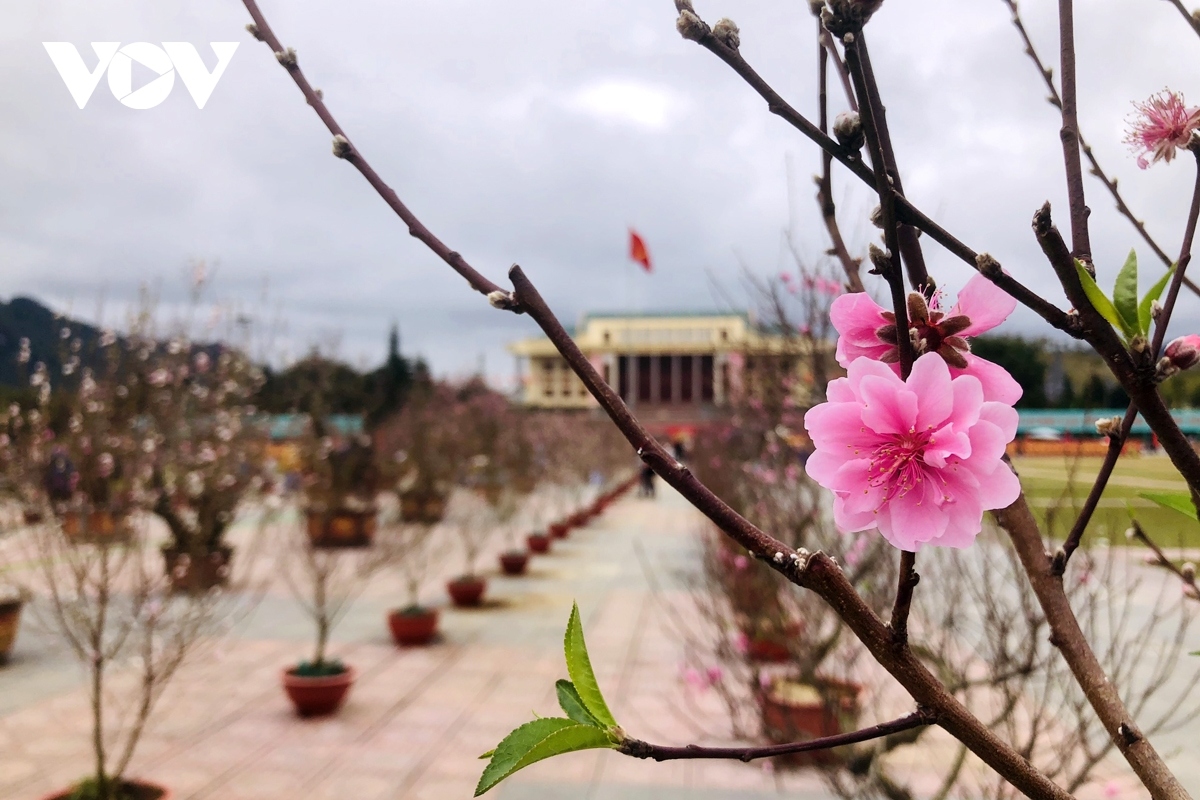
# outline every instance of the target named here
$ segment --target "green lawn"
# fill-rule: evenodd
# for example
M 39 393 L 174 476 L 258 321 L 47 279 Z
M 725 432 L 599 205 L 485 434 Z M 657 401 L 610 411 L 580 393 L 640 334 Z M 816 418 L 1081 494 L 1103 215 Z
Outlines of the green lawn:
M 1138 495 L 1145 491 L 1186 491 L 1186 486 L 1167 458 L 1162 456 L 1125 456 L 1120 459 L 1088 530 L 1088 538 L 1105 537 L 1115 544 L 1125 544 L 1124 531 L 1128 528 L 1131 515 L 1161 547 L 1183 546 L 1200 547 L 1200 525 L 1175 511 L 1164 509 Z M 1088 494 L 1101 463 L 1099 457 L 1075 458 L 1038 456 L 1013 458 L 1028 500 L 1040 522 L 1055 538 L 1065 538 L 1076 517 L 1076 511 Z

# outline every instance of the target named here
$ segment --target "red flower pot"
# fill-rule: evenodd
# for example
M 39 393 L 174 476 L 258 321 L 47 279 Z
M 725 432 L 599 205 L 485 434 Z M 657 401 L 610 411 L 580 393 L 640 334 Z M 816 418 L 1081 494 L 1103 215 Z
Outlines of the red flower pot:
M 523 551 L 511 551 L 500 554 L 499 559 L 502 570 L 506 575 L 521 575 L 525 573 L 528 562 L 528 553 Z
M 565 522 L 557 522 L 551 524 L 548 529 L 550 536 L 557 539 L 563 539 L 567 537 L 569 530 L 569 525 Z
M 480 605 L 486 588 L 486 581 L 482 578 L 471 576 L 464 576 L 448 582 L 447 589 L 456 607 L 476 607 Z
M 300 676 L 293 674 L 295 668 L 284 669 L 282 673 L 282 683 L 299 716 L 304 717 L 322 716 L 332 714 L 340 708 L 356 677 L 356 672 L 353 667 L 346 666 L 343 672 L 335 675 L 315 677 Z
M 546 534 L 538 533 L 527 536 L 527 544 L 529 549 L 532 553 L 543 554 L 549 552 L 551 540 Z
M 397 645 L 424 645 L 429 643 L 436 633 L 438 618 L 438 610 L 419 607 L 409 609 L 395 610 L 388 614 L 388 624 L 394 640 Z
M 127 780 L 123 782 L 124 795 L 132 800 L 173 800 L 174 796 L 170 789 L 149 782 L 133 780 Z M 75 787 L 54 792 L 43 796 L 41 800 L 67 800 L 75 793 Z
M 787 661 L 790 657 L 790 652 L 787 646 L 780 642 L 769 639 L 757 638 L 750 638 L 747 643 L 747 655 L 751 660 L 770 663 L 778 663 Z
M 829 679 L 818 679 L 812 685 L 788 680 L 777 680 L 760 695 L 763 729 L 768 738 L 781 743 L 829 736 L 855 729 L 860 709 L 861 684 Z M 795 765 L 835 763 L 839 758 L 839 750 L 835 749 L 790 755 L 788 759 Z
M 18 599 L 0 602 L 0 664 L 6 663 L 9 657 L 17 635 L 22 605 L 22 601 Z

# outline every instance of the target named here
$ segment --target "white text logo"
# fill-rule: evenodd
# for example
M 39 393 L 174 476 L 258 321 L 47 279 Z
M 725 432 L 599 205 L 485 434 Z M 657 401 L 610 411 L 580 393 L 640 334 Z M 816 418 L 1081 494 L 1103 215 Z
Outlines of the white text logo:
M 129 108 L 148 109 L 159 105 L 172 92 L 176 71 L 198 107 L 204 107 L 238 46 L 238 42 L 214 42 L 209 44 L 218 59 L 211 73 L 205 66 L 194 45 L 184 42 L 163 42 L 161 47 L 147 42 L 134 42 L 123 46 L 118 42 L 92 42 L 91 47 L 99 61 L 94 68 L 89 69 L 76 47 L 70 42 L 42 42 L 78 107 L 83 109 L 94 92 L 102 76 L 107 71 L 109 87 L 115 98 Z M 134 61 L 158 75 L 134 91 L 132 86 Z

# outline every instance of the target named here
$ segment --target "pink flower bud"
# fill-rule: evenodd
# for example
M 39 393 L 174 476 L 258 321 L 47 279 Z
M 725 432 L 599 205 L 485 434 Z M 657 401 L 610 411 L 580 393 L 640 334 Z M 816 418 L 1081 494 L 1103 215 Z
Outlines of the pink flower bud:
M 1177 370 L 1185 370 L 1200 362 L 1200 335 L 1190 334 L 1175 339 L 1168 344 L 1163 354 Z

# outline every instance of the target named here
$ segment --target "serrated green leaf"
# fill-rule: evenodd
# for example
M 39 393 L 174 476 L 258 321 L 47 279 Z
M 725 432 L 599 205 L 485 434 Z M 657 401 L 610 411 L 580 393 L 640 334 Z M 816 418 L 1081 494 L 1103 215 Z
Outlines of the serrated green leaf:
M 1139 492 L 1139 496 L 1152 501 L 1163 507 L 1176 511 L 1194 520 L 1198 520 L 1197 512 L 1189 492 Z
M 1127 339 L 1132 337 L 1133 333 L 1126 325 L 1112 303 L 1098 286 L 1081 262 L 1075 260 L 1076 270 L 1084 292 L 1096 311 L 1115 328 L 1124 334 Z
M 492 749 L 482 754 L 478 757 L 480 760 L 489 759 L 495 754 L 496 750 Z
M 587 708 L 580 697 L 574 685 L 569 681 L 561 679 L 556 682 L 556 691 L 560 706 L 570 719 L 580 723 L 602 728 L 604 727 Z
M 1159 298 L 1171 279 L 1177 265 L 1173 264 L 1150 289 L 1142 299 L 1138 307 L 1139 323 L 1142 334 L 1149 334 L 1152 318 L 1151 312 L 1153 303 Z
M 564 650 L 568 674 L 584 706 L 599 723 L 606 727 L 617 726 L 615 719 L 608 708 L 597 683 L 586 648 L 577 603 L 573 607 L 564 638 Z
M 588 749 L 613 748 L 617 746 L 602 729 L 561 718 L 543 718 L 521 726 L 508 735 L 497 747 L 491 761 L 484 770 L 475 791 L 476 798 L 505 778 L 526 766 L 556 755 Z
M 1119 273 L 1114 285 L 1113 304 L 1125 325 L 1125 329 L 1139 332 L 1137 259 L 1135 251 L 1131 249 L 1126 261 Z

